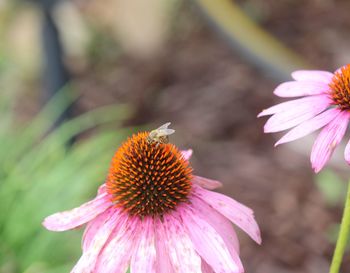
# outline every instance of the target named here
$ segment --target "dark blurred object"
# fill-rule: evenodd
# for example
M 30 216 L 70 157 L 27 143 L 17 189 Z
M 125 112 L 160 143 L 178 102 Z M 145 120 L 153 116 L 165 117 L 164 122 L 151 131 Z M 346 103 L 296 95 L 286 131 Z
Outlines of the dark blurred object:
M 55 94 L 63 88 L 67 87 L 70 80 L 69 73 L 64 63 L 64 53 L 59 32 L 54 19 L 54 10 L 56 6 L 61 0 L 29 0 L 29 1 L 37 4 L 42 11 L 42 32 L 43 54 L 44 67 L 43 74 L 43 80 L 44 84 L 43 97 L 44 103 L 51 99 Z M 55 127 L 62 123 L 63 121 L 72 117 L 72 105 L 53 123 L 53 127 Z

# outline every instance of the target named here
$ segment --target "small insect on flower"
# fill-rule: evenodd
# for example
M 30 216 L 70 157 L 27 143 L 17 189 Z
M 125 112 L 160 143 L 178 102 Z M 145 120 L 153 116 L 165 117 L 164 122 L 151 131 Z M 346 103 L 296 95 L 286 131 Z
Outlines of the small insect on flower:
M 278 141 L 275 146 L 295 140 L 305 136 L 319 129 L 322 129 L 313 146 L 310 159 L 315 172 L 319 172 L 323 168 L 330 158 L 335 149 L 339 145 L 347 130 L 350 117 L 350 64 L 340 68 L 333 73 L 325 71 L 311 71 L 306 70 L 296 71 L 292 73 L 293 81 L 286 82 L 279 85 L 274 92 L 277 96 L 284 97 L 303 97 L 296 99 L 281 103 L 264 110 L 257 117 L 272 115 L 265 124 L 264 131 L 268 133 L 283 131 L 288 129 L 292 129 Z M 350 141 L 345 148 L 344 156 L 346 161 L 350 164 Z
M 169 122 L 165 124 L 156 129 L 151 131 L 148 136 L 147 139 L 148 143 L 151 144 L 155 143 L 158 144 L 156 145 L 169 143 L 169 138 L 168 136 L 176 132 L 175 131 L 175 130 L 167 128 L 169 127 L 171 123 Z
M 243 230 L 255 241 L 260 244 L 261 240 L 259 228 L 254 218 L 253 211 L 235 200 L 211 190 L 221 186 L 221 182 L 193 175 L 189 161 L 193 150 L 179 151 L 176 146 L 168 142 L 168 136 L 175 131 L 168 128 L 171 123 L 167 123 L 152 132 L 143 132 L 135 134 L 123 143 L 113 157 L 106 181 L 99 189 L 96 198 L 70 211 L 56 213 L 46 218 L 42 224 L 51 231 L 61 231 L 73 229 L 87 223 L 82 241 L 82 256 L 74 267 L 71 273 L 125 273 L 129 267 L 131 273 L 240 273 L 245 272 L 239 256 L 239 243 L 231 221 Z

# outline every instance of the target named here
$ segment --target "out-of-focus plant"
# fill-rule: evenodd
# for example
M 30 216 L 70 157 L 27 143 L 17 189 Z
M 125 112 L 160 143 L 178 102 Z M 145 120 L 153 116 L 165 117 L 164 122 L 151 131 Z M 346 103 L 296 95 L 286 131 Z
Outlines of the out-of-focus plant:
M 198 7 L 201 11 L 217 30 L 223 34 L 233 48 L 240 53 L 251 63 L 255 66 L 270 74 L 278 80 L 284 80 L 288 79 L 291 72 L 298 69 L 311 67 L 301 56 L 300 56 L 258 25 L 247 15 L 240 8 L 234 1 L 228 0 L 213 1 L 211 0 L 192 0 Z
M 346 182 L 341 179 L 336 173 L 330 170 L 326 170 L 322 172 L 316 177 L 316 184 L 323 196 L 328 205 L 333 207 L 338 205 L 342 205 L 346 195 L 346 186 L 347 188 Z
M 127 108 L 123 106 L 109 106 L 91 111 L 65 122 L 55 129 L 51 129 L 53 121 L 68 107 L 70 102 L 66 101 L 68 90 L 60 92 L 28 125 L 16 126 L 12 106 L 15 97 L 5 92 L 0 92 L 0 113 L 1 117 L 0 128 L 0 267 L 0 273 L 25 272 L 67 272 L 71 266 L 70 261 L 75 261 L 74 256 L 78 257 L 80 251 L 79 244 L 80 232 L 66 234 L 60 235 L 47 232 L 41 225 L 42 218 L 55 211 L 72 207 L 94 194 L 96 188 L 103 178 L 107 170 L 108 162 L 120 140 L 125 138 L 126 130 L 115 130 L 116 125 L 127 115 Z M 74 136 L 89 129 L 103 124 L 102 129 L 98 130 L 91 136 L 78 141 L 71 146 L 67 146 L 68 141 Z M 107 129 L 106 124 L 113 122 L 113 129 Z

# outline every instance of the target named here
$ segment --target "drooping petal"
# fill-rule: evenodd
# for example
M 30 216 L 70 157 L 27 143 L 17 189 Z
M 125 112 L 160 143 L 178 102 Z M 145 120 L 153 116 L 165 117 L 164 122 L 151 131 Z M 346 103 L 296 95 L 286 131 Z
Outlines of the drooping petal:
M 91 220 L 104 211 L 109 208 L 112 204 L 109 199 L 107 193 L 100 194 L 94 199 L 72 210 L 63 212 L 56 213 L 48 217 L 43 221 L 43 225 L 48 229 L 54 231 L 63 231 L 75 228 Z
M 329 84 L 331 82 L 333 75 L 332 73 L 327 71 L 309 70 L 300 70 L 293 72 L 292 75 L 293 78 L 298 81 L 314 81 L 321 82 L 325 84 Z
M 157 257 L 156 270 L 157 273 L 175 273 L 175 272 L 170 261 L 170 260 L 167 243 L 167 237 L 163 222 L 159 219 L 158 218 L 155 222 L 156 244 L 156 253 Z
M 194 196 L 191 200 L 193 206 L 196 213 L 204 219 L 217 231 L 224 240 L 227 245 L 228 249 L 236 254 L 239 254 L 239 242 L 235 231 L 234 231 L 232 223 L 225 217 L 198 197 Z
M 346 111 L 342 111 L 337 118 L 332 121 L 321 131 L 316 140 L 313 146 L 311 154 L 311 161 L 313 169 L 316 173 L 320 171 L 329 159 L 335 149 L 338 145 L 342 139 L 344 135 L 348 125 L 350 116 L 350 113 Z
M 97 233 L 99 229 L 103 226 L 107 219 L 109 219 L 114 212 L 115 208 L 114 207 L 110 207 L 104 212 L 99 215 L 94 219 L 89 222 L 86 227 L 82 238 L 82 246 L 83 252 L 87 251 L 88 247 L 89 248 L 94 237 Z
M 121 214 L 119 221 L 115 225 L 114 231 L 111 235 L 110 238 L 99 255 L 95 268 L 92 272 L 97 273 L 125 273 L 128 269 L 131 257 L 135 249 L 139 242 L 139 236 L 138 236 L 141 231 L 140 226 L 140 220 L 136 218 L 131 218 L 125 214 Z
M 201 266 L 201 260 L 200 256 L 196 253 L 195 248 L 192 242 L 179 218 L 175 212 L 164 216 L 163 225 L 166 237 L 164 241 L 167 252 L 169 256 L 172 267 L 176 273 L 195 273 L 200 272 Z
M 213 180 L 206 178 L 198 176 L 193 176 L 193 178 L 192 182 L 204 188 L 212 190 L 217 188 L 222 187 L 222 183 L 216 180 Z
M 206 203 L 197 197 L 194 196 L 191 200 L 195 212 L 211 226 L 215 229 L 222 238 L 231 255 L 231 256 L 235 263 L 239 268 L 243 272 L 244 271 L 242 263 L 239 256 L 239 242 L 236 234 L 233 228 L 232 224 L 228 219 L 211 207 Z
M 144 273 L 142 272 L 156 273 L 156 258 L 155 237 L 153 219 L 147 216 L 142 222 L 141 229 L 139 236 L 139 242 L 133 255 L 132 254 L 130 269 L 130 273 Z
M 90 243 L 88 248 L 83 253 L 77 264 L 74 267 L 71 273 L 79 273 L 94 272 L 94 269 L 99 256 L 100 252 L 105 245 L 121 218 L 121 213 L 116 210 L 110 216 L 110 217 L 106 219 L 104 223 L 97 232 Z
M 215 230 L 212 226 L 211 226 L 204 220 L 189 209 L 185 209 L 181 211 L 182 219 L 188 233 L 195 247 L 197 253 L 213 268 L 215 272 L 230 273 L 239 273 L 243 272 L 237 265 L 232 258 L 228 249 L 223 239 Z
M 278 112 L 268 119 L 264 127 L 264 132 L 269 133 L 281 131 L 291 128 L 298 125 L 303 122 L 315 116 L 324 110 L 330 105 L 329 98 L 324 95 L 319 96 L 315 96 L 312 106 L 310 103 L 302 103 L 292 108 L 286 110 L 282 112 Z
M 260 117 L 274 114 L 276 113 L 288 111 L 289 109 L 297 107 L 300 105 L 308 105 L 311 107 L 317 103 L 320 98 L 320 96 L 307 96 L 309 97 L 305 97 L 297 99 L 284 102 L 273 106 L 264 110 L 260 113 L 259 113 L 257 117 Z M 327 98 L 327 96 L 325 95 L 321 95 L 321 97 L 323 97 Z M 328 100 L 329 102 L 330 104 L 330 100 Z
M 183 156 L 185 160 L 189 160 L 191 157 L 193 153 L 193 150 L 191 149 L 187 149 L 189 150 L 183 150 L 181 151 L 182 155 Z
M 334 108 L 327 110 L 318 115 L 311 119 L 304 122 L 297 126 L 292 129 L 279 140 L 275 145 L 276 146 L 280 144 L 289 142 L 303 137 L 319 129 L 328 124 L 332 120 L 337 118 L 337 117 L 340 113 L 339 109 L 335 108 Z
M 200 198 L 208 204 L 230 220 L 244 231 L 255 241 L 259 244 L 261 243 L 261 237 L 259 228 L 254 218 L 253 211 L 240 203 L 222 194 L 214 192 L 209 191 L 194 185 L 194 194 Z
M 316 95 L 329 92 L 329 88 L 328 84 L 322 82 L 312 81 L 291 81 L 289 82 L 285 82 L 281 84 L 274 90 L 274 94 L 281 97 L 294 97 L 303 96 Z

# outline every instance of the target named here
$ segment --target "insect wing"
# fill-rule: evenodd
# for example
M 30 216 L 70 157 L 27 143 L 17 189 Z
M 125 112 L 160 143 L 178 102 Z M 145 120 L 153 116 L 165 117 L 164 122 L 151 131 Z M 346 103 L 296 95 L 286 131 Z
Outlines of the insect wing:
M 155 130 L 169 129 L 167 128 L 170 126 L 171 122 L 168 122 L 164 124 Z
M 167 129 L 157 129 L 157 135 L 158 137 L 167 136 L 172 134 L 176 131 L 174 129 L 170 129 L 166 128 Z

